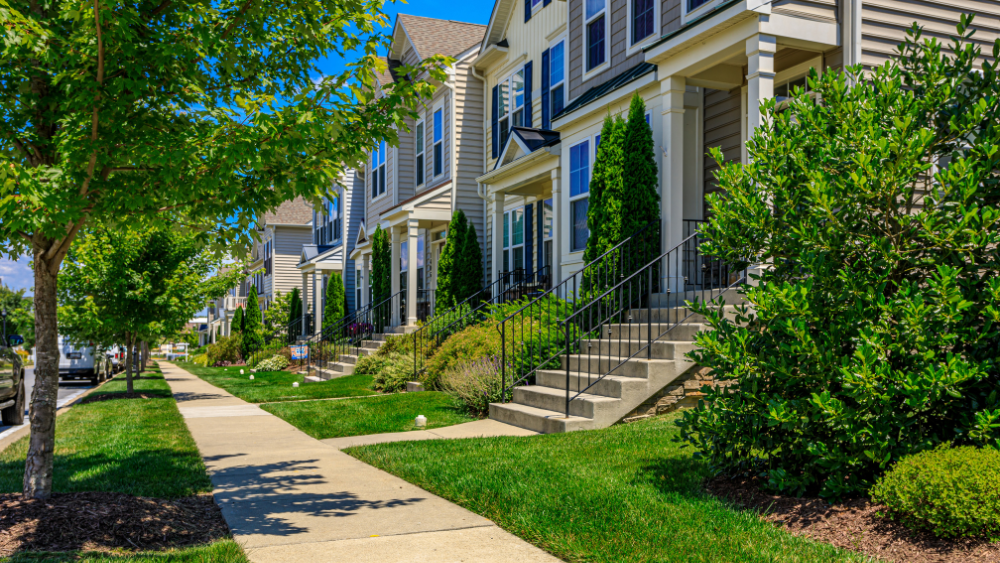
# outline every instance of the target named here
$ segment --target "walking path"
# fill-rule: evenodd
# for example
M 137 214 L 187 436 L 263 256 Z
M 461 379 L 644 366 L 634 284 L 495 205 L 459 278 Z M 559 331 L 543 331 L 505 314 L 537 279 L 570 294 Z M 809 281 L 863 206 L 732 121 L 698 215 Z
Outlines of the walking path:
M 160 361 L 161 368 L 200 451 L 213 482 L 215 498 L 233 534 L 254 563 L 335 562 L 379 563 L 424 562 L 558 563 L 558 559 L 497 527 L 493 522 L 378 469 L 361 462 L 309 436 L 280 419 L 224 391 L 171 364 Z

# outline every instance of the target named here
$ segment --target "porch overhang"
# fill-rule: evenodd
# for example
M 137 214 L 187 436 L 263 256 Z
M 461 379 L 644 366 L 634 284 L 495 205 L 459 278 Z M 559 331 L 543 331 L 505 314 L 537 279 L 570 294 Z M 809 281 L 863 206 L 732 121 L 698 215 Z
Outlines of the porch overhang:
M 453 181 L 449 180 L 425 191 L 399 204 L 382 215 L 380 223 L 385 229 L 404 224 L 411 220 L 416 220 L 424 224 L 420 226 L 429 226 L 433 223 L 450 221 L 452 208 L 452 193 Z
M 319 271 L 338 270 L 342 271 L 344 267 L 344 244 L 329 247 L 322 245 L 305 245 L 300 256 L 300 262 L 295 266 L 304 274 Z
M 524 157 L 511 162 L 477 178 L 477 182 L 486 185 L 487 196 L 502 193 L 508 195 L 535 195 L 551 188 L 552 171 L 560 168 L 560 144 L 535 151 Z

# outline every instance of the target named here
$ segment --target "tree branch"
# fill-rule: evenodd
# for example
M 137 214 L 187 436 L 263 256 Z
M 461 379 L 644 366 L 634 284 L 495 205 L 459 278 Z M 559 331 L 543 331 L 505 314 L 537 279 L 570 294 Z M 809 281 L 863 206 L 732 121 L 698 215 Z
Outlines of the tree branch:
M 246 12 L 253 3 L 254 0 L 248 0 L 229 24 L 223 33 L 220 37 L 220 40 L 225 39 L 234 28 L 236 25 L 242 18 Z

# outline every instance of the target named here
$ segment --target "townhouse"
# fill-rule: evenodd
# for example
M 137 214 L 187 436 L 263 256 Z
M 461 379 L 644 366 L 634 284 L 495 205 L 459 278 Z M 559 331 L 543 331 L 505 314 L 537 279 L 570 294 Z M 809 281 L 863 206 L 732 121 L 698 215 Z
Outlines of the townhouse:
M 391 237 L 392 269 L 391 285 L 395 311 L 393 324 L 411 326 L 432 314 L 438 259 L 447 234 L 447 225 L 455 209 L 463 209 L 482 242 L 485 236 L 483 206 L 476 179 L 482 172 L 485 146 L 483 126 L 484 112 L 483 81 L 476 76 L 471 63 L 477 57 L 486 27 L 481 25 L 400 14 L 395 22 L 386 63 L 389 70 L 377 78 L 376 95 L 381 95 L 382 89 L 400 78 L 395 71 L 402 65 L 412 65 L 434 55 L 446 55 L 456 60 L 449 68 L 447 82 L 439 84 L 432 99 L 426 102 L 417 118 L 406 123 L 408 131 L 399 131 L 399 146 L 393 147 L 383 143 L 372 149 L 364 176 L 365 216 L 350 257 L 360 265 L 358 275 L 366 280 L 369 288 L 360 292 L 364 306 L 370 302 L 371 237 L 379 227 Z
M 251 252 L 251 262 L 248 268 L 247 291 L 256 291 L 259 306 L 262 311 L 266 310 L 279 294 L 286 295 L 300 284 L 300 273 L 297 267 L 304 246 L 311 243 L 313 235 L 313 208 L 300 197 L 283 203 L 278 208 L 259 217 L 256 225 L 257 239 Z
M 685 237 L 685 223 L 705 219 L 705 195 L 717 189 L 713 174 L 718 165 L 706 154 L 711 147 L 721 147 L 726 161 L 745 162 L 745 141 L 761 123 L 760 100 L 787 97 L 796 85 L 805 86 L 810 67 L 823 71 L 861 63 L 870 69 L 891 57 L 914 20 L 925 27 L 925 36 L 947 40 L 962 13 L 976 13 L 977 40 L 987 49 L 1000 32 L 1000 4 L 979 0 L 946 3 L 906 0 L 497 0 L 473 67 L 485 76 L 484 94 L 490 112 L 484 121 L 486 152 L 484 172 L 477 178 L 486 200 L 486 269 L 492 280 L 505 271 L 551 267 L 556 282 L 580 268 L 588 234 L 586 220 L 590 177 L 605 115 L 625 113 L 634 92 L 644 99 L 659 159 L 663 250 L 676 246 Z

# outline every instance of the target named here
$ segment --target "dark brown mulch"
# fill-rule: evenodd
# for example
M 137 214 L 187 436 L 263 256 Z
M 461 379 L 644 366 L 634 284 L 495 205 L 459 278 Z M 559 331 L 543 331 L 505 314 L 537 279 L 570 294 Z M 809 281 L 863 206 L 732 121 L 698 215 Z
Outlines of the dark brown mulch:
M 736 479 L 716 478 L 708 482 L 706 486 L 709 492 L 742 507 L 760 511 L 764 519 L 787 529 L 793 534 L 804 536 L 886 561 L 914 563 L 947 562 L 1000 563 L 1000 543 L 970 539 L 942 540 L 928 533 L 913 531 L 887 518 L 878 516 L 885 508 L 865 499 L 850 500 L 838 505 L 831 505 L 818 498 L 798 498 L 772 494 L 761 489 L 755 479 Z
M 156 550 L 211 542 L 226 537 L 229 530 L 210 494 L 206 494 L 174 500 L 166 500 L 138 497 L 117 493 L 86 492 L 54 494 L 48 501 L 22 499 L 19 494 L 0 494 L 0 558 L 24 551 L 127 550 Z
M 91 403 L 122 399 L 140 399 L 163 398 L 170 396 L 165 394 L 163 395 L 143 393 L 133 392 L 134 393 L 120 392 L 115 392 L 113 393 L 105 393 L 87 396 L 80 400 L 77 404 L 80 405 Z

